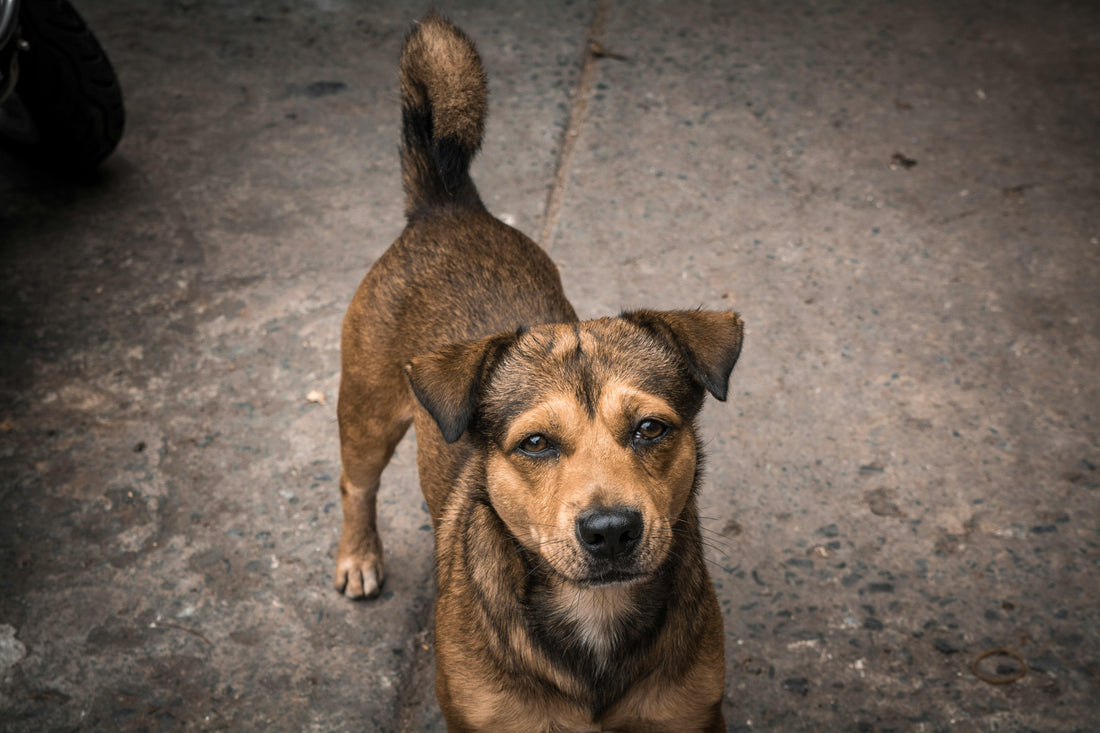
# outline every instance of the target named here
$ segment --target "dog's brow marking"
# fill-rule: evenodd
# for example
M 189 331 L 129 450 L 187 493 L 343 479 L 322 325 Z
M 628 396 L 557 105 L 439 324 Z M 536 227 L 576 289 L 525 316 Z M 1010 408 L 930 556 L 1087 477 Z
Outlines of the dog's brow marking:
M 571 334 L 574 340 L 577 338 L 577 332 L 575 326 L 571 326 L 561 325 L 551 332 L 551 339 L 548 350 L 550 354 L 560 360 L 564 358 L 573 347 L 574 341 L 570 339 Z
M 570 439 L 574 436 L 565 434 L 574 422 L 575 402 L 569 395 L 562 394 L 548 397 L 535 406 L 517 415 L 509 427 L 505 437 L 507 445 L 512 445 L 533 432 L 545 432 L 553 440 Z
M 604 371 L 600 365 L 597 355 L 599 346 L 597 340 L 591 331 L 578 332 L 578 343 L 577 350 L 581 371 L 581 377 L 585 390 L 586 401 L 583 403 L 590 418 L 594 418 L 596 414 L 598 405 L 602 397 L 606 375 L 597 373 L 597 369 Z
M 581 330 L 580 324 L 575 323 L 567 326 L 562 326 L 558 332 L 562 337 L 554 343 L 553 355 L 560 370 L 563 383 L 573 385 L 573 394 L 577 402 L 582 405 L 589 417 L 594 417 L 601 393 L 600 381 L 594 377 L 594 360 L 590 354 L 595 348 L 595 341 L 590 332 Z
M 600 396 L 600 386 L 594 378 L 591 361 L 583 350 L 579 338 L 574 356 L 574 364 L 576 371 L 576 396 L 589 418 L 595 417 L 597 403 Z
M 651 417 L 659 419 L 673 427 L 679 427 L 680 421 L 676 418 L 677 413 L 668 402 L 657 396 L 638 389 L 627 383 L 619 381 L 610 381 L 604 385 L 599 406 L 599 411 L 606 421 L 624 415 L 634 418 Z

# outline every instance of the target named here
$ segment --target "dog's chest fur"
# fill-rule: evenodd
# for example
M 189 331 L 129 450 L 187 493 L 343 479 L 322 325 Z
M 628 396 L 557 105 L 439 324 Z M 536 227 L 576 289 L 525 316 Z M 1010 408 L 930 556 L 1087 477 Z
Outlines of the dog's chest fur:
M 599 658 L 606 658 L 621 635 L 621 627 L 632 602 L 628 587 L 619 585 L 600 588 L 585 588 L 557 591 L 555 600 L 559 614 L 574 626 L 574 638 Z

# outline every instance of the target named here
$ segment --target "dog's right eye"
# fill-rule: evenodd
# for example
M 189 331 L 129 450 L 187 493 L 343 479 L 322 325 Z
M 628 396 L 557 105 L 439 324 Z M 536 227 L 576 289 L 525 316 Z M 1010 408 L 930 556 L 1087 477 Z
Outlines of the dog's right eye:
M 519 451 L 526 455 L 534 457 L 544 457 L 550 455 L 554 449 L 554 444 L 545 435 L 539 434 L 533 434 L 523 439 L 518 446 Z

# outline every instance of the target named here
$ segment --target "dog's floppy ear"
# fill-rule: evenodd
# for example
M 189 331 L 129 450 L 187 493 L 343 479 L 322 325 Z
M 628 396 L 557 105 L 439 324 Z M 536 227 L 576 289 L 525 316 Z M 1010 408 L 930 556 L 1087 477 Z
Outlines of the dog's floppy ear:
M 686 310 L 670 311 L 639 310 L 623 313 L 621 317 L 641 327 L 670 344 L 681 354 L 696 380 L 718 400 L 725 401 L 728 391 L 728 379 L 740 353 L 743 337 L 743 324 L 739 316 L 731 311 Z
M 502 353 L 517 337 L 513 334 L 500 334 L 475 341 L 453 344 L 434 352 L 416 357 L 404 367 L 415 395 L 437 424 L 446 442 L 453 443 L 465 432 L 476 410 L 480 388 Z

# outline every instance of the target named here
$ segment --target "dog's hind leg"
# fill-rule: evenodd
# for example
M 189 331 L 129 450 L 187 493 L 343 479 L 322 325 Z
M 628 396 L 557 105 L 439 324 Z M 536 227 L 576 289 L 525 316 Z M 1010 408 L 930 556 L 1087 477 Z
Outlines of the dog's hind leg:
M 411 406 L 405 396 L 412 398 L 400 369 L 389 375 L 374 374 L 367 383 L 345 370 L 342 376 L 338 408 L 340 431 L 342 471 L 340 486 L 343 519 L 334 582 L 336 589 L 352 599 L 376 596 L 380 591 L 384 575 L 382 544 L 377 531 L 376 498 L 382 472 L 411 422 Z

